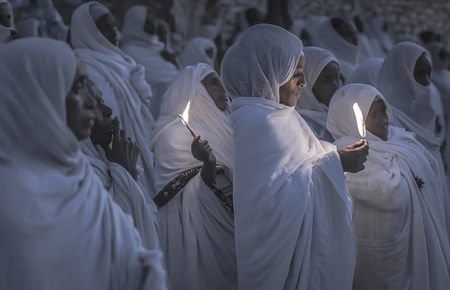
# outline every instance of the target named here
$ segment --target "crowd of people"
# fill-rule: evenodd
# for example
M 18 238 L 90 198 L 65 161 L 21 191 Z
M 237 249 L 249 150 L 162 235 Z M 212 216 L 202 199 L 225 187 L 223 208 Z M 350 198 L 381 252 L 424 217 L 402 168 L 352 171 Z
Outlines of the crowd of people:
M 347 17 L 314 16 L 293 21 L 288 29 L 264 22 L 257 9 L 243 10 L 240 28 L 232 31 L 210 18 L 191 36 L 177 31 L 158 3 L 131 6 L 121 21 L 101 2 L 77 3 L 67 25 L 51 5 L 53 21 L 44 22 L 32 12 L 19 15 L 12 10 L 16 1 L 0 0 L 0 189 L 0 289 L 17 290 L 103 289 L 212 290 L 380 290 L 450 290 L 450 115 L 450 34 L 427 31 L 395 43 L 381 17 L 364 22 L 355 12 Z

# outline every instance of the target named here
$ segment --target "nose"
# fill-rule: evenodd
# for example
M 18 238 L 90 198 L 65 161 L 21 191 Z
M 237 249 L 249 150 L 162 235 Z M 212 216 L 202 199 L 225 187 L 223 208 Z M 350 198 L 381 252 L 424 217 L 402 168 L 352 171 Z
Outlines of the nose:
M 306 87 L 306 82 L 304 73 L 302 72 L 299 77 L 299 81 L 298 81 L 297 85 L 302 88 Z

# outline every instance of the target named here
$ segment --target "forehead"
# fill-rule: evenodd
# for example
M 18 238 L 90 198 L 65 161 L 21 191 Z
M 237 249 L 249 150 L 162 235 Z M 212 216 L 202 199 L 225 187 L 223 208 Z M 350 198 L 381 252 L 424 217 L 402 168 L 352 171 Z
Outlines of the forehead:
M 305 63 L 305 57 L 303 53 L 299 59 L 298 63 L 297 64 L 297 68 L 303 68 Z
M 208 83 L 214 80 L 219 80 L 219 78 L 217 74 L 218 73 L 212 72 L 207 75 L 207 76 L 203 78 L 202 82 Z
M 339 68 L 338 64 L 334 61 L 333 61 L 329 63 L 323 68 L 322 72 L 329 73 L 339 73 Z

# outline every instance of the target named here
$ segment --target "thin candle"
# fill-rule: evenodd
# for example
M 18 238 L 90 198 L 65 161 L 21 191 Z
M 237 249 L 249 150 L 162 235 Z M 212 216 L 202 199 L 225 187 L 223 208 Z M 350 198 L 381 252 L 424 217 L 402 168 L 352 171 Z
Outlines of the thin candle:
M 192 129 L 189 125 L 188 123 L 189 121 L 189 116 L 190 102 L 189 100 L 185 109 L 182 114 L 178 114 L 177 116 L 181 119 L 182 122 L 187 128 L 193 137 L 195 138 L 196 136 Z
M 365 138 L 366 136 L 366 130 L 363 115 L 358 103 L 355 102 L 353 105 L 353 109 L 355 116 L 359 133 L 362 138 Z

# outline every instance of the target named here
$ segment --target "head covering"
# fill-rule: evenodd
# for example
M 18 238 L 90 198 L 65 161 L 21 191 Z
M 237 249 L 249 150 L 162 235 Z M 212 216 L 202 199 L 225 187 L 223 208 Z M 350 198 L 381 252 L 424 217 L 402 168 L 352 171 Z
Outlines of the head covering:
M 90 6 L 90 13 L 94 21 L 96 22 L 98 19 L 107 14 L 110 14 L 110 12 L 106 7 L 99 3 L 96 3 Z
M 199 63 L 205 63 L 213 67 L 215 64 L 217 53 L 217 48 L 215 44 L 211 39 L 203 37 L 196 37 L 190 40 L 184 49 L 179 56 L 179 62 L 182 67 L 186 67 L 190 65 L 195 65 Z M 207 54 L 207 50 L 211 50 L 212 54 L 211 56 Z
M 18 33 L 21 38 L 26 37 L 43 37 L 45 36 L 44 25 L 42 22 L 36 19 L 32 18 L 29 18 L 22 20 L 18 23 L 17 24 L 17 29 Z
M 353 212 L 355 228 L 358 244 L 358 255 L 354 286 L 358 285 L 360 290 L 374 285 L 377 289 L 399 283 L 422 289 L 435 289 L 449 284 L 448 265 L 450 254 L 445 218 L 447 190 L 443 172 L 438 163 L 428 151 L 415 139 L 413 134 L 390 125 L 388 140 L 384 141 L 369 132 L 366 137 L 370 145 L 369 154 L 365 163 L 365 169 L 357 173 L 347 173 L 346 181 L 355 203 Z M 389 106 L 378 91 L 373 86 L 362 84 L 349 84 L 340 89 L 330 103 L 327 124 L 328 129 L 336 139 L 337 148 L 342 148 L 360 139 L 352 107 L 355 102 L 359 104 L 365 120 L 376 96 L 380 96 L 389 110 Z M 421 178 L 425 183 L 420 191 L 415 181 L 415 177 Z M 432 265 L 439 265 L 433 273 L 427 273 L 427 269 Z M 372 274 L 368 275 L 359 269 L 370 269 Z M 412 275 L 411 272 L 427 274 Z M 380 255 L 388 260 L 379 260 Z
M 266 24 L 258 24 L 247 29 L 232 47 L 228 49 L 222 62 L 221 76 L 222 76 L 225 88 L 232 98 L 241 97 L 257 97 L 273 101 L 278 104 L 280 100 L 279 93 L 279 88 L 290 80 L 293 75 L 298 62 L 302 54 L 303 45 L 299 38 L 287 31 L 277 26 Z M 255 43 L 265 43 L 265 49 L 255 49 Z
M 222 76 L 226 90 L 233 97 L 232 110 L 234 157 L 234 184 L 233 189 L 236 249 L 239 289 L 313 289 L 322 285 L 343 289 L 350 287 L 354 268 L 354 253 L 351 220 L 351 203 L 348 198 L 341 166 L 333 147 L 319 141 L 306 123 L 294 109 L 279 103 L 279 88 L 291 79 L 302 54 L 302 43 L 296 36 L 280 27 L 266 24 L 249 27 L 226 53 L 222 63 Z M 323 244 L 332 237 L 336 245 L 347 245 L 338 251 Z M 324 212 L 333 214 L 332 224 L 325 222 Z M 310 247 L 311 243 L 326 252 L 318 254 Z M 327 227 L 316 231 L 312 221 Z M 319 256 L 327 257 L 332 264 L 325 263 Z M 335 261 L 341 261 L 342 268 L 333 266 Z M 321 271 L 326 272 L 327 276 L 312 275 Z M 314 172 L 313 167 L 321 168 Z
M 447 56 L 444 61 L 440 56 L 441 51 L 446 49 L 444 44 L 440 42 L 433 42 L 426 46 L 426 47 L 430 53 L 432 58 L 433 70 L 434 73 L 437 70 L 448 70 L 449 60 Z
M 305 21 L 300 19 L 295 19 L 297 20 L 294 20 L 292 25 L 291 29 L 290 29 L 293 34 L 299 38 L 300 38 L 302 32 L 305 27 Z
M 130 220 L 112 201 L 79 149 L 79 142 L 66 124 L 66 108 L 65 101 L 75 79 L 77 62 L 72 50 L 64 43 L 46 39 L 27 38 L 15 41 L 0 48 L 0 62 L 5 65 L 0 69 L 0 81 L 2 89 L 0 113 L 0 174 L 2 189 L 0 196 L 0 230 L 8 237 L 3 239 L 0 252 L 1 286 L 7 289 L 61 289 L 71 285 L 85 289 L 99 289 L 118 288 L 137 289 L 145 279 L 149 283 L 150 272 L 156 273 L 160 280 L 164 279 L 160 252 L 143 251 L 139 237 Z
M 155 153 L 155 178 L 157 188 L 162 188 L 180 173 L 189 169 L 203 164 L 193 157 L 191 151 L 192 136 L 176 115 L 183 113 L 190 100 L 189 123 L 195 133 L 200 135 L 202 139 L 208 141 L 219 164 L 231 169 L 233 156 L 232 149 L 232 133 L 230 116 L 228 112 L 219 110 L 201 82 L 207 76 L 216 72 L 207 64 L 198 64 L 184 69 L 174 78 L 163 98 L 160 115 L 156 122 L 151 143 L 152 149 Z M 175 146 L 176 151 L 172 150 Z
M 358 66 L 352 73 L 347 80 L 347 83 L 359 83 L 371 85 L 377 87 L 378 76 L 382 65 L 385 59 L 376 57 L 371 57 L 361 62 Z
M 320 47 L 328 50 L 336 57 L 339 62 L 342 72 L 345 77 L 348 77 L 358 62 L 359 56 L 359 50 L 358 46 L 353 44 L 349 42 L 341 36 L 331 24 L 331 20 L 327 20 L 322 23 L 314 36 L 314 43 Z
M 403 42 L 394 46 L 385 60 L 380 71 L 378 81 L 379 89 L 390 104 L 401 111 L 422 126 L 434 132 L 435 118 L 435 113 L 431 105 L 431 90 L 429 85 L 425 86 L 418 83 L 414 77 L 414 69 L 417 61 L 421 55 L 425 54 L 427 58 L 431 60 L 428 51 L 419 45 L 411 42 Z
M 160 42 L 157 35 L 151 35 L 143 30 L 146 22 L 147 12 L 147 7 L 143 5 L 135 5 L 128 9 L 126 13 L 124 18 L 124 22 L 122 30 L 122 38 L 121 40 L 122 44 L 133 42 L 137 42 L 145 44 L 153 44 L 159 47 L 161 51 L 164 47 L 164 43 Z
M 385 23 L 385 20 L 383 16 L 379 16 L 371 19 L 369 24 L 367 27 L 367 34 L 371 42 L 373 50 L 374 56 L 384 58 L 392 47 L 393 46 L 393 42 L 389 34 L 385 32 L 383 28 Z

